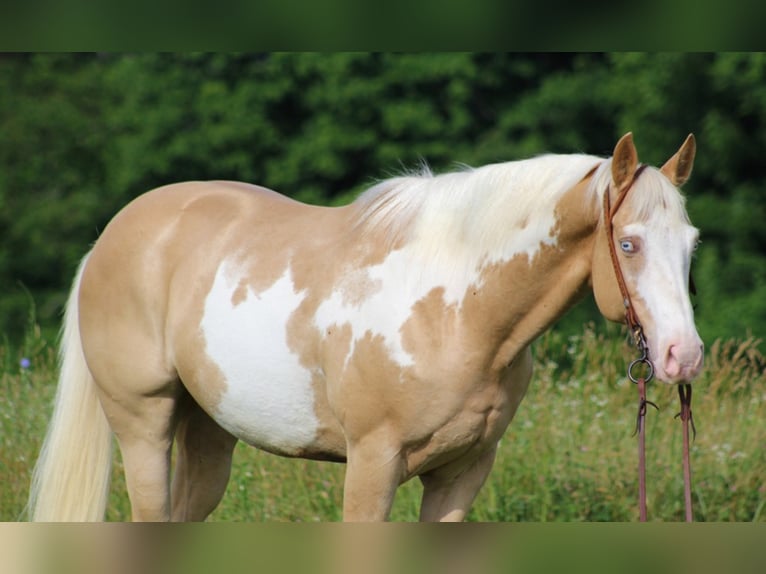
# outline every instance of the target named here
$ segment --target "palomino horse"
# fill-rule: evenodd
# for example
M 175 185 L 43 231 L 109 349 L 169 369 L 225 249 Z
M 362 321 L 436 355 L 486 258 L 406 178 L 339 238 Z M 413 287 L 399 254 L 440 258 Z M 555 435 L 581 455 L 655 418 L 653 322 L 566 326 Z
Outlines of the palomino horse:
M 656 375 L 668 383 L 688 382 L 700 371 L 703 353 L 687 291 L 690 261 L 699 234 L 689 222 L 678 187 L 688 180 L 696 145 L 692 135 L 661 169 L 640 169 L 631 134 L 624 135 L 610 160 L 587 155 L 549 155 L 434 176 L 429 172 L 383 180 L 344 208 L 307 206 L 261 187 L 232 182 L 187 182 L 159 188 L 134 200 L 113 219 L 79 268 L 67 306 L 61 351 L 62 365 L 53 418 L 34 474 L 29 509 L 34 520 L 103 520 L 109 483 L 112 431 L 121 448 L 133 520 L 203 520 L 224 495 L 236 440 L 279 455 L 346 462 L 343 508 L 344 520 L 386 520 L 398 485 L 417 475 L 424 485 L 421 520 L 462 520 L 490 471 L 498 443 L 527 389 L 532 367 L 530 344 L 591 287 L 604 317 L 623 322 L 625 312 L 606 241 L 615 241 L 623 274 L 647 340 Z M 605 235 L 602 202 L 605 192 L 622 205 L 613 220 L 614 240 Z M 171 485 L 170 454 L 175 439 L 177 458 Z

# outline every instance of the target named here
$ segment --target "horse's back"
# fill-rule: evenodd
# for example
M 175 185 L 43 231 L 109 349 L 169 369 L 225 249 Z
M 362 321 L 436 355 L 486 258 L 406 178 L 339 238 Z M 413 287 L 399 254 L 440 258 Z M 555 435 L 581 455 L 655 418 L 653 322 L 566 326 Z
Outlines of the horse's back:
M 140 196 L 123 208 L 110 222 L 95 244 L 87 262 L 81 286 L 81 320 L 87 333 L 91 314 L 95 329 L 102 330 L 104 326 L 98 315 L 129 318 L 135 323 L 145 322 L 144 329 L 160 330 L 160 324 L 171 311 L 171 303 L 176 304 L 175 297 L 189 291 L 198 293 L 202 277 L 211 277 L 225 251 L 236 249 L 244 222 L 251 222 L 251 233 L 258 233 L 257 224 L 286 217 L 288 212 L 309 208 L 267 189 L 234 182 L 187 182 L 161 187 Z M 181 282 L 184 289 L 174 288 Z

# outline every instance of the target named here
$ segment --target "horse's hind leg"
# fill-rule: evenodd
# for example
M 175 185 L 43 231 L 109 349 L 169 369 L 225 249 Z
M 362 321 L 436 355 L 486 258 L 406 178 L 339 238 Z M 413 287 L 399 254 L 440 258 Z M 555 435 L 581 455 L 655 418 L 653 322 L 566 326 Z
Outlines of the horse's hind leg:
M 230 474 L 233 450 L 237 439 L 224 430 L 203 411 L 188 395 L 180 417 L 176 434 L 177 456 L 172 487 L 172 521 L 202 521 L 216 508 L 225 492 Z
M 168 521 L 170 517 L 169 474 L 170 458 L 175 422 L 176 397 L 168 395 L 119 397 L 102 395 L 101 400 L 110 423 L 118 441 L 124 465 L 126 483 L 131 505 L 132 521 Z

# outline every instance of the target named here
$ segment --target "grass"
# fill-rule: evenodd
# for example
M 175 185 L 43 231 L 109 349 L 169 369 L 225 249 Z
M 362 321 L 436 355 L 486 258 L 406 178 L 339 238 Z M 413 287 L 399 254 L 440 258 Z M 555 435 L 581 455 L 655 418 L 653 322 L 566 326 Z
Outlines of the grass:
M 476 501 L 468 520 L 484 521 L 636 521 L 636 445 L 633 433 L 637 400 L 635 389 L 625 378 L 625 368 L 634 355 L 616 327 L 600 333 L 588 326 L 580 336 L 567 337 L 552 331 L 535 343 L 535 374 L 528 394 L 501 442 L 494 469 Z M 695 383 L 693 410 L 699 434 L 691 449 L 695 519 L 705 521 L 766 521 L 766 360 L 759 350 L 760 341 L 749 338 L 738 341 L 716 341 L 707 350 L 705 371 Z M 29 476 L 47 424 L 55 387 L 55 350 L 33 324 L 19 350 L 14 350 L 7 344 L 0 346 L 0 521 L 17 521 L 22 515 L 28 489 Z M 281 458 L 238 444 L 228 491 L 210 521 L 332 521 L 340 519 L 344 465 Z M 679 521 L 683 519 L 683 490 L 681 466 L 681 423 L 673 418 L 678 409 L 675 388 L 652 382 L 648 396 L 662 408 L 647 415 L 647 458 L 648 512 L 650 520 Z M 128 520 L 130 513 L 119 456 L 116 452 L 108 520 Z M 399 488 L 391 520 L 416 520 L 421 490 L 417 479 Z M 26 368 L 20 363 L 24 357 L 30 361 Z

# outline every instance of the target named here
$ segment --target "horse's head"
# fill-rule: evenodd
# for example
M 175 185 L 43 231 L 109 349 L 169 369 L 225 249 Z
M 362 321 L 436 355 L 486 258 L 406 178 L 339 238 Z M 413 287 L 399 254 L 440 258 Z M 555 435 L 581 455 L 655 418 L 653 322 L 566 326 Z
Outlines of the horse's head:
M 630 133 L 622 137 L 616 145 L 612 160 L 596 173 L 594 184 L 603 186 L 606 196 L 603 202 L 604 208 L 594 248 L 592 278 L 595 297 L 601 313 L 610 320 L 624 322 L 628 314 L 642 326 L 652 364 L 658 378 L 669 383 L 688 382 L 700 372 L 703 360 L 703 344 L 695 327 L 692 307 L 689 296 L 690 266 L 692 254 L 698 241 L 698 232 L 689 222 L 682 197 L 677 188 L 687 180 L 691 172 L 696 148 L 694 137 L 690 134 L 677 153 L 660 169 L 639 167 L 637 153 Z M 622 288 L 617 279 L 622 275 Z M 609 241 L 614 247 L 610 254 Z

